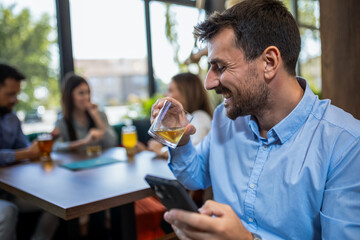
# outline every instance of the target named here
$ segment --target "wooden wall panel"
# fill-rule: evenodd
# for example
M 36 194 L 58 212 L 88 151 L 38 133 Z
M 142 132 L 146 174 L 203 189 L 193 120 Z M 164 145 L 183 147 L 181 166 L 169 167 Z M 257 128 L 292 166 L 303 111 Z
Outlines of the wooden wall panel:
M 331 99 L 333 104 L 340 107 L 354 115 L 356 118 L 360 119 L 360 0 L 347 0 L 343 1 L 335 0 L 320 0 L 320 24 L 322 51 L 322 97 Z

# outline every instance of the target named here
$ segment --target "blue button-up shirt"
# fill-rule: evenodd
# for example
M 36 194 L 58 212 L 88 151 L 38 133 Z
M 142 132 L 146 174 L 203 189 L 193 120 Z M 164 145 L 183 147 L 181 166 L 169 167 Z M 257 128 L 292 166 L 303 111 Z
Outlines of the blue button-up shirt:
M 196 148 L 190 143 L 170 151 L 170 160 L 169 165 L 175 175 L 184 186 L 192 190 L 212 186 L 215 200 L 230 205 L 241 219 L 243 224 L 249 231 L 259 234 L 264 239 L 360 239 L 360 122 L 344 111 L 330 104 L 330 100 L 320 100 L 314 95 L 306 81 L 299 78 L 298 81 L 305 91 L 302 99 L 291 113 L 267 133 L 267 138 L 261 137 L 257 123 L 249 116 L 239 117 L 235 120 L 231 120 L 225 116 L 226 111 L 223 105 L 218 106 L 214 114 L 211 131 Z
M 8 113 L 0 117 L 0 165 L 4 165 L 15 162 L 15 156 L 14 149 L 18 149 L 25 148 L 29 145 L 29 141 L 24 135 L 21 129 L 21 125 L 19 120 L 14 113 Z

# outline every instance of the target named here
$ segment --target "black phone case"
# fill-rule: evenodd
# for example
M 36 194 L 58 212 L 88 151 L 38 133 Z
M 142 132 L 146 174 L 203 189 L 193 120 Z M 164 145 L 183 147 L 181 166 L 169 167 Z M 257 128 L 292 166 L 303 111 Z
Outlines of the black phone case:
M 169 210 L 175 208 L 194 212 L 198 212 L 198 208 L 194 201 L 190 197 L 183 186 L 176 180 L 167 179 L 154 176 L 150 175 L 146 175 L 145 179 L 148 183 L 152 189 L 159 198 L 164 206 Z

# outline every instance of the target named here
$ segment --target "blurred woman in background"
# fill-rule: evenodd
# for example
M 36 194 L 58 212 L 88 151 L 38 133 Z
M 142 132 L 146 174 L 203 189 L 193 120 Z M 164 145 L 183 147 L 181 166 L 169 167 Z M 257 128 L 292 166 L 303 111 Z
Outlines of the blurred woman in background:
M 198 76 L 188 72 L 189 73 L 181 73 L 173 76 L 171 82 L 168 87 L 167 92 L 165 96 L 174 98 L 181 103 L 186 111 L 193 115 L 193 119 L 191 124 L 195 126 L 197 132 L 193 135 L 191 135 L 191 140 L 194 145 L 197 145 L 206 136 L 210 129 L 211 125 L 212 114 L 212 110 L 208 96 L 203 84 L 201 80 Z M 163 158 L 167 158 L 168 156 L 167 147 L 165 147 L 160 143 L 154 140 L 150 140 L 148 143 L 149 150 L 153 151 L 159 156 Z
M 109 124 L 106 116 L 104 112 L 99 111 L 98 106 L 91 102 L 90 88 L 87 82 L 83 77 L 70 73 L 64 77 L 62 92 L 62 116 L 57 120 L 53 134 L 56 139 L 53 148 L 54 151 L 66 151 L 81 150 L 85 151 L 88 146 L 101 146 L 101 148 L 109 148 L 117 145 L 117 137 L 115 131 Z M 104 210 L 90 215 L 87 230 L 88 239 L 107 239 L 107 233 L 105 222 L 106 215 Z
M 117 137 L 115 131 L 108 123 L 105 113 L 99 111 L 98 106 L 91 102 L 90 93 L 90 88 L 86 80 L 80 76 L 71 73 L 65 76 L 62 91 L 62 111 L 63 115 L 57 121 L 54 131 L 54 135 L 58 137 L 55 142 L 53 149 L 55 151 L 65 151 L 82 149 L 91 144 L 98 143 L 103 149 L 117 145 Z

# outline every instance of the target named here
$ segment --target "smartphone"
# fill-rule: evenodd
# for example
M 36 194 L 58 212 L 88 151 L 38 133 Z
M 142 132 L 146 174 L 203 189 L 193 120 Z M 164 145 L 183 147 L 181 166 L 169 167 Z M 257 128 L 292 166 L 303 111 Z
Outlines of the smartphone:
M 150 175 L 146 175 L 145 179 L 148 183 L 152 189 L 159 198 L 164 206 L 169 210 L 175 208 L 194 212 L 198 212 L 198 207 L 188 194 L 185 189 L 177 180 L 167 179 Z

